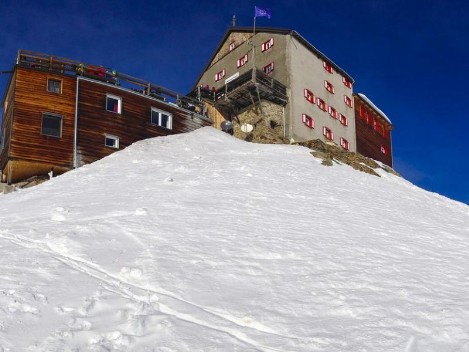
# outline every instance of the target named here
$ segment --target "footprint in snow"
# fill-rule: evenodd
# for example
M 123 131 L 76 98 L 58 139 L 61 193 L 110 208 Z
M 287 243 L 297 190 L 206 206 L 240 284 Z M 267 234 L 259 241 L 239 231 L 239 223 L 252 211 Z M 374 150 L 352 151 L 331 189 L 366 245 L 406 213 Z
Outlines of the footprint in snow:
M 59 213 L 53 213 L 51 217 L 51 219 L 52 221 L 61 222 L 66 220 L 66 218 L 63 214 Z

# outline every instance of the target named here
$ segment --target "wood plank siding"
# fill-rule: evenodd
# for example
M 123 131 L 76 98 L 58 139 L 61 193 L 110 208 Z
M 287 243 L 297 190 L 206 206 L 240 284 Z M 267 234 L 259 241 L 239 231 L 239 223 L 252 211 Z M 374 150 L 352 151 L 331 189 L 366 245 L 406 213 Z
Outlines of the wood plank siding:
M 391 135 L 392 125 L 385 119 L 363 100 L 359 96 L 354 94 L 355 123 L 356 127 L 356 136 L 357 152 L 365 156 L 382 162 L 391 167 L 393 166 L 392 148 Z
M 3 100 L 3 118 L 1 136 L 0 166 L 3 181 L 8 183 L 20 181 L 32 176 L 46 175 L 53 167 L 55 173 L 65 172 L 77 166 L 93 162 L 124 148 L 137 141 L 148 138 L 192 131 L 201 127 L 212 125 L 211 119 L 202 115 L 202 104 L 164 88 L 123 74 L 113 74 L 111 83 L 107 81 L 108 74 L 89 78 L 82 76 L 75 62 L 53 57 L 46 61 L 41 53 L 38 57 L 21 52 L 18 57 L 19 63 L 16 64 Z M 151 123 L 152 108 L 172 115 L 171 126 L 167 128 Z M 106 110 L 106 98 L 108 94 L 121 99 L 119 113 Z M 118 148 L 105 146 L 105 138 L 110 135 L 118 138 Z
M 190 112 L 179 107 L 139 93 L 125 90 L 113 85 L 84 79 L 80 79 L 78 95 L 78 157 L 80 164 L 93 162 L 115 152 L 115 148 L 105 146 L 105 138 L 106 134 L 119 137 L 119 149 L 122 149 L 137 141 L 148 138 L 192 131 L 201 127 L 211 125 L 209 121 L 200 118 Z M 172 114 L 172 130 L 151 124 L 151 111 L 152 107 Z M 106 111 L 106 98 L 108 94 L 121 98 L 121 113 Z

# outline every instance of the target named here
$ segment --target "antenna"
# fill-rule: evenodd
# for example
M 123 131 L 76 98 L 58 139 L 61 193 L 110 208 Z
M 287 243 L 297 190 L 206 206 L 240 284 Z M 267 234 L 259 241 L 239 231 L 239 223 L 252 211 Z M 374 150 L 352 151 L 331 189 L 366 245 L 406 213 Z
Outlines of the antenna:
M 233 15 L 232 20 L 232 27 L 236 27 L 236 15 Z

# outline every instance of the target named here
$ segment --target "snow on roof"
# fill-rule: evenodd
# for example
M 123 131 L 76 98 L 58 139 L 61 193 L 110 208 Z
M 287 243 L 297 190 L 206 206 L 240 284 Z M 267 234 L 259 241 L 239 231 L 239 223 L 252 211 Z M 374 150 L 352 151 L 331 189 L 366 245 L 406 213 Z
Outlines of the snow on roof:
M 370 99 L 363 94 L 362 93 L 358 93 L 359 96 L 368 104 L 379 114 L 392 125 L 392 123 L 391 121 L 384 112 L 377 107 Z

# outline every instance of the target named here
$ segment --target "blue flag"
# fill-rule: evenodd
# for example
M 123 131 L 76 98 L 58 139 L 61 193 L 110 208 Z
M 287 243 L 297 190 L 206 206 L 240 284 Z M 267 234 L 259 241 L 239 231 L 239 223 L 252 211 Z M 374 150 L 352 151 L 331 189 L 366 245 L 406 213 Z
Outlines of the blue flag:
M 255 6 L 255 17 L 267 17 L 269 20 L 271 17 L 271 10 L 268 8 L 262 8 Z

